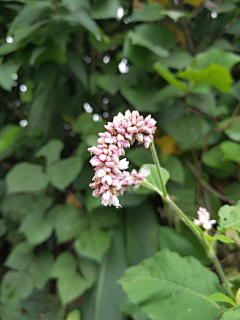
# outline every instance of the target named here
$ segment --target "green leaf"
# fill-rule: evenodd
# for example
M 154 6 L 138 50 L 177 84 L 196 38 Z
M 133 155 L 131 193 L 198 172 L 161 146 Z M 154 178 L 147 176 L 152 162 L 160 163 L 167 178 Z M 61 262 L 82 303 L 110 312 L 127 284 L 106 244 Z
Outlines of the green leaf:
M 232 119 L 231 120 L 231 124 L 228 128 L 224 130 L 224 132 L 230 139 L 235 141 L 240 142 L 240 131 L 239 127 L 240 123 L 240 117 L 236 117 Z M 223 126 L 227 125 L 230 121 L 230 118 L 229 118 L 225 120 L 220 122 L 218 126 Z
M 203 157 L 203 163 L 208 166 L 214 168 L 224 169 L 224 168 L 227 163 L 223 161 L 224 154 L 221 150 L 218 144 L 217 146 L 215 146 L 206 152 Z
M 9 29 L 8 34 L 13 35 L 16 30 L 21 29 L 28 26 L 33 22 L 45 11 L 49 8 L 50 8 L 51 4 L 47 1 L 34 1 L 30 2 L 29 0 L 27 7 L 26 5 L 19 13 L 13 21 Z
M 163 58 L 158 59 L 159 62 L 165 65 L 170 68 L 175 68 L 173 69 L 181 70 L 189 65 L 191 61 L 193 58 L 191 54 L 187 51 L 178 50 L 171 53 L 169 57 Z
M 26 215 L 29 211 L 34 205 L 34 201 L 32 197 L 28 194 L 12 194 L 10 195 L 5 197 L 2 202 L 3 210 L 4 215 L 8 215 L 15 221 L 21 221 L 23 217 L 27 216 Z
M 178 10 L 163 10 L 161 11 L 164 15 L 165 14 L 175 22 L 177 22 L 180 18 L 188 16 L 185 12 Z
M 176 76 L 187 80 L 192 81 L 196 84 L 203 83 L 207 83 L 213 86 L 222 92 L 226 92 L 226 93 L 231 91 L 231 86 L 232 80 L 231 75 L 228 69 L 221 66 L 217 64 L 211 64 L 205 68 L 201 70 L 193 70 L 178 72 Z
M 76 309 L 68 313 L 66 320 L 81 320 L 81 315 L 79 310 Z
M 141 185 L 151 190 L 152 190 L 156 191 L 156 188 L 162 191 L 161 182 L 159 178 L 157 169 L 156 165 L 152 164 L 146 164 L 140 167 L 140 173 L 142 169 L 143 170 L 150 173 L 146 178 L 146 180 L 152 185 L 151 187 L 148 183 L 144 183 L 144 181 Z M 166 184 L 170 176 L 167 170 L 163 168 L 161 168 L 161 172 L 163 180 L 163 183 Z
M 111 239 L 109 232 L 104 231 L 96 229 L 90 229 L 85 231 L 84 231 L 79 238 L 75 240 L 74 247 L 75 249 L 78 254 L 98 261 L 101 261 L 104 255 L 110 247 Z
M 144 313 L 140 307 L 132 303 L 130 299 L 126 296 L 120 306 L 120 310 L 129 315 L 135 320 L 150 320 L 150 318 Z
M 146 202 L 139 206 L 133 209 L 127 209 L 126 220 L 126 248 L 128 264 L 130 265 L 134 265 L 141 262 L 144 259 L 151 257 L 158 249 L 158 226 L 156 213 L 153 207 L 148 203 L 150 202 Z
M 211 92 L 208 92 L 204 93 L 191 93 L 187 96 L 186 101 L 188 105 L 196 108 L 200 111 L 204 113 L 212 116 L 216 116 L 220 114 L 225 112 L 224 106 L 220 106 L 216 107 L 216 100 L 213 93 Z
M 22 312 L 22 307 L 20 303 L 18 302 L 14 302 L 12 303 L 6 303 L 3 305 L 1 305 L 0 315 L 2 320 L 13 320 L 17 319 L 17 318 Z
M 109 251 L 103 260 L 100 271 L 99 278 L 97 285 L 95 305 L 95 310 L 94 320 L 110 319 L 119 320 L 124 320 L 125 318 L 123 314 L 119 310 L 119 306 L 124 296 L 123 292 L 120 287 L 116 282 L 123 273 L 127 266 L 124 244 L 124 231 L 122 227 L 118 227 L 113 230 L 112 244 Z
M 117 13 L 118 9 L 120 6 L 120 1 L 118 0 L 97 0 L 93 5 L 91 11 L 91 17 L 96 20 L 101 19 L 117 18 Z
M 237 306 L 233 308 L 228 309 L 225 313 L 224 311 L 224 313 L 220 320 L 238 320 L 240 316 L 240 306 Z
M 1 130 L 0 137 L 0 153 L 7 149 L 16 139 L 21 131 L 22 131 L 22 127 L 13 125 L 9 126 L 10 125 L 6 126 Z
M 33 246 L 26 242 L 20 242 L 17 246 L 12 249 L 5 262 L 6 265 L 11 268 L 15 269 L 20 270 L 24 269 L 29 265 L 33 258 L 32 249 L 33 251 Z
M 7 227 L 4 220 L 2 219 L 0 219 L 0 237 L 1 237 L 6 233 L 7 229 Z
M 240 202 L 238 202 L 236 206 L 225 205 L 221 207 L 218 214 L 219 216 L 218 225 L 218 229 L 220 232 L 224 232 L 227 229 L 234 229 L 238 231 L 240 231 Z
M 240 32 L 240 21 L 237 20 L 236 22 L 231 25 L 231 26 L 226 29 L 225 33 L 233 35 L 238 35 Z
M 62 251 L 57 257 L 53 264 L 51 272 L 51 277 L 58 278 L 66 277 L 65 276 L 65 275 L 68 271 L 69 274 L 74 273 L 77 267 L 77 262 L 73 255 L 68 251 Z
M 188 256 L 192 256 L 198 259 L 201 263 L 205 265 L 209 265 L 210 261 L 205 252 L 202 246 L 196 238 L 191 231 L 185 230 L 181 233 L 177 232 L 172 228 L 166 227 L 161 226 L 159 233 L 159 245 L 161 250 L 165 248 L 178 253 L 183 257 Z
M 152 258 L 145 260 L 138 265 L 128 268 L 119 281 L 125 291 L 132 302 L 137 305 L 153 320 L 180 319 L 193 319 L 197 320 L 214 319 L 222 314 L 221 306 L 215 302 L 204 299 L 221 288 L 216 274 L 204 267 L 194 257 L 188 257 L 182 258 L 176 253 L 165 249 L 156 253 Z
M 188 71 L 191 70 L 199 71 L 207 67 L 212 64 L 219 65 L 229 70 L 236 64 L 240 61 L 240 55 L 234 54 L 236 53 L 226 52 L 221 50 L 215 49 L 210 49 L 198 54 L 194 57 L 194 58 L 190 64 L 187 69 Z
M 171 48 L 174 46 L 175 42 L 175 38 L 173 34 L 170 30 L 165 27 L 159 25 L 149 24 L 144 24 L 137 26 L 134 31 L 130 31 L 128 35 L 128 36 L 131 40 L 133 45 L 138 45 L 146 48 L 150 50 L 155 54 L 160 57 L 167 57 L 169 56 L 169 52 L 167 48 Z M 158 37 L 155 37 L 155 34 L 158 34 Z
M 87 73 L 84 64 L 82 60 L 82 57 L 78 57 L 75 53 L 68 51 L 67 55 L 67 59 L 69 67 L 73 73 L 74 73 L 77 78 L 83 85 L 85 89 L 88 87 L 88 82 Z
M 36 210 L 36 211 L 27 215 L 23 221 L 19 229 L 19 231 L 24 233 L 26 236 L 30 244 L 36 245 L 41 243 L 48 239 L 51 235 L 53 230 L 52 226 L 48 223 L 44 217 L 44 212 Z
M 188 90 L 188 87 L 175 78 L 170 71 L 164 64 L 160 62 L 156 62 L 154 65 L 154 69 L 168 82 L 173 85 L 177 88 L 181 90 L 186 91 Z
M 153 162 L 151 153 L 150 152 L 150 151 L 144 148 L 140 147 L 141 148 L 135 148 L 131 150 L 127 150 L 126 152 L 126 156 L 128 160 L 129 160 L 135 165 L 139 167 L 145 163 L 149 163 Z
M 12 79 L 12 74 L 16 74 L 18 69 L 19 69 L 19 65 L 8 62 L 3 64 L 2 63 L 1 58 L 0 61 L 0 86 L 4 89 L 11 92 L 13 80 Z
M 62 141 L 57 139 L 51 139 L 53 140 L 49 140 L 47 144 L 46 144 L 42 147 L 36 152 L 36 157 L 40 157 L 42 156 L 46 158 L 48 168 L 60 160 L 60 154 L 64 147 L 64 145 Z
M 154 2 L 147 4 L 146 4 L 142 2 L 141 3 L 142 10 L 137 10 L 133 11 L 133 19 L 135 22 L 144 21 L 158 21 L 164 18 L 165 16 L 166 15 L 162 13 L 162 7 L 158 2 Z
M 213 294 L 208 297 L 205 298 L 208 300 L 222 302 L 230 303 L 232 306 L 236 306 L 236 304 L 231 298 L 220 292 L 217 292 Z
M 40 191 L 46 188 L 49 182 L 48 176 L 43 172 L 41 166 L 24 162 L 15 165 L 7 174 L 6 179 L 8 191 L 9 193 L 24 192 L 35 192 Z
M 224 156 L 225 159 L 233 161 L 240 163 L 240 146 L 238 143 L 230 141 L 223 141 L 219 146 L 220 150 L 223 152 Z
M 215 235 L 213 238 L 213 239 L 218 240 L 224 243 L 233 243 L 235 242 L 231 239 L 230 239 L 227 237 L 223 235 Z
M 73 156 L 73 157 L 59 161 L 59 162 L 51 166 L 47 169 L 47 173 L 52 184 L 54 186 L 59 189 L 63 189 L 67 187 L 68 185 L 74 181 L 81 170 L 83 165 L 83 159 L 77 156 Z
M 170 176 L 170 180 L 174 181 L 175 182 L 183 184 L 185 179 L 185 176 L 183 166 L 181 162 L 178 158 L 173 156 L 169 156 L 166 163 L 163 163 L 163 167 L 169 172 Z
M 21 271 L 9 271 L 3 276 L 1 286 L 1 302 L 5 304 L 5 303 L 16 302 L 21 300 L 27 297 L 32 291 L 34 287 L 34 285 L 33 281 L 30 276 L 26 273 L 27 272 L 23 270 Z
M 56 230 L 56 234 L 58 243 L 66 242 L 79 235 L 86 229 L 87 225 L 87 217 L 81 213 L 81 211 L 71 205 L 63 205 L 57 204 L 49 213 L 48 220 Z
M 53 262 L 53 254 L 49 251 L 44 251 L 35 259 L 30 268 L 30 273 L 35 283 L 36 288 L 40 289 L 44 288 L 50 276 Z
M 112 227 L 120 223 L 121 221 L 117 212 L 119 211 L 113 207 L 102 207 L 95 210 L 94 209 L 91 213 L 90 218 L 90 223 L 92 228 L 103 228 Z

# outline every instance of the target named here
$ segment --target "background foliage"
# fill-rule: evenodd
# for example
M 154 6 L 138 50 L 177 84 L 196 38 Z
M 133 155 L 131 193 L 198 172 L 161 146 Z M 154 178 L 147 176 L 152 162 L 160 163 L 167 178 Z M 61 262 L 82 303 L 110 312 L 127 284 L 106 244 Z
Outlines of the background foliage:
M 195 320 L 219 318 L 224 310 L 215 303 L 193 295 L 190 286 L 179 300 L 163 305 L 150 303 L 148 298 L 161 299 L 153 286 L 141 296 L 133 295 L 142 283 L 132 279 L 143 273 L 151 273 L 151 261 L 156 260 L 159 267 L 153 273 L 161 278 L 165 262 L 167 269 L 177 265 L 172 281 L 189 268 L 203 275 L 203 281 L 194 284 L 204 297 L 220 290 L 217 277 L 202 265 L 209 266 L 210 261 L 192 234 L 186 230 L 175 214 L 161 203 L 160 199 L 148 190 L 130 191 L 119 200 L 124 209 L 103 208 L 99 199 L 93 198 L 88 186 L 93 174 L 86 149 L 96 143 L 97 133 L 103 131 L 103 125 L 118 112 L 133 108 L 146 115 L 150 112 L 159 123 L 155 140 L 163 167 L 171 173 L 167 188 L 177 204 L 193 219 L 199 205 L 207 207 L 214 220 L 222 204 L 235 204 L 240 195 L 240 122 L 238 101 L 240 97 L 240 38 L 240 0 L 174 0 L 141 1 L 111 0 L 72 0 L 34 1 L 21 0 L 0 2 L 0 184 L 0 236 L 1 320 L 65 319 L 70 320 L 83 320 L 123 320 L 128 316 L 138 320 L 171 318 L 180 319 L 193 319 L 192 312 Z M 240 241 L 237 224 L 226 234 L 236 242 L 220 246 L 220 258 L 224 259 L 229 275 L 239 287 L 239 277 L 237 265 Z M 150 152 L 135 146 L 125 154 L 130 161 L 130 168 L 140 168 L 143 163 L 152 163 Z M 201 304 L 201 311 L 187 309 L 178 314 L 176 309 L 190 298 Z M 222 320 L 235 319 L 236 311 L 232 309 L 224 313 Z M 180 284 L 173 283 L 169 287 L 170 292 L 178 292 Z M 120 281 L 128 296 L 124 298 L 124 293 L 117 280 L 124 274 Z M 164 315 L 161 310 L 169 306 L 173 307 Z M 223 220 L 221 228 L 228 228 Z M 196 258 L 180 258 L 191 255 Z

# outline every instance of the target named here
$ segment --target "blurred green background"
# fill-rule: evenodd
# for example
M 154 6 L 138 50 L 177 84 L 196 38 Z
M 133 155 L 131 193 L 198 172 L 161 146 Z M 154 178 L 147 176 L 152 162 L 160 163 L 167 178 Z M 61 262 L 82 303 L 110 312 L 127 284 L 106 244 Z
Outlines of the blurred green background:
M 206 207 L 215 219 L 220 206 L 225 203 L 234 204 L 240 197 L 240 122 L 238 101 L 240 97 L 240 19 L 240 0 L 211 1 L 191 0 L 132 0 L 96 0 L 2 1 L 0 3 L 0 133 L 0 276 L 1 282 L 0 307 L 2 320 L 80 320 L 96 320 L 151 319 L 137 311 L 125 297 L 117 281 L 128 266 L 135 265 L 162 248 L 169 248 L 183 255 L 193 255 L 206 265 L 210 262 L 191 234 L 187 232 L 175 214 L 162 204 L 160 198 L 146 190 L 130 191 L 119 199 L 123 209 L 101 207 L 100 198 L 93 198 L 89 187 L 93 174 L 87 147 L 96 145 L 97 133 L 104 130 L 104 124 L 120 111 L 137 110 L 145 116 L 150 113 L 159 122 L 155 140 L 162 165 L 171 173 L 167 191 L 192 220 L 199 205 Z M 125 152 L 132 168 L 138 168 L 145 163 L 152 163 L 151 152 L 135 145 Z

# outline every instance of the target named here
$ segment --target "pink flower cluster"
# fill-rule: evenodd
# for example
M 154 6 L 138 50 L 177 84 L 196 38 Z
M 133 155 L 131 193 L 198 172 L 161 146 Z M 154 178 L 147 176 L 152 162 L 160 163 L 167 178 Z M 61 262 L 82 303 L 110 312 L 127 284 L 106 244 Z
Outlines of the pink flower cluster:
M 198 217 L 198 219 L 194 219 L 194 224 L 198 226 L 202 226 L 204 229 L 208 230 L 212 229 L 212 225 L 217 223 L 217 221 L 215 220 L 210 220 L 210 214 L 207 210 L 206 208 L 199 207 L 199 210 L 197 211 Z
M 117 197 L 118 194 L 124 192 L 128 186 L 132 185 L 136 187 L 144 179 L 144 175 L 138 174 L 134 169 L 131 174 L 127 172 L 122 173 L 122 171 L 128 168 L 129 161 L 125 158 L 121 160 L 118 158 L 125 155 L 124 148 L 128 148 L 137 140 L 139 144 L 144 143 L 145 148 L 148 148 L 153 139 L 153 135 L 156 130 L 156 121 L 149 114 L 145 119 L 136 111 L 131 112 L 127 110 L 124 115 L 121 113 L 114 117 L 112 122 L 109 122 L 105 127 L 107 131 L 103 133 L 99 133 L 98 145 L 87 149 L 88 151 L 95 155 L 90 160 L 91 165 L 94 167 L 95 173 L 93 180 L 94 182 L 89 185 L 90 187 L 95 189 L 92 193 L 94 197 L 102 197 L 102 202 L 103 206 L 112 205 L 120 207 L 119 201 Z

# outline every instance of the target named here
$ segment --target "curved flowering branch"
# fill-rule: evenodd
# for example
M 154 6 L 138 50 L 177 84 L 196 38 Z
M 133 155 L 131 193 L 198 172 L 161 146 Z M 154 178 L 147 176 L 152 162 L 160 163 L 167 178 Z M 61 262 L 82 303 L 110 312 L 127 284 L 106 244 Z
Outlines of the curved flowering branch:
M 145 178 L 143 173 L 138 174 L 136 170 L 134 170 L 130 173 L 125 171 L 120 171 L 128 168 L 129 162 L 126 158 L 119 160 L 120 156 L 124 156 L 125 152 L 123 148 L 128 148 L 137 140 L 139 144 L 143 143 L 145 148 L 148 148 L 153 140 L 153 135 L 156 130 L 156 121 L 149 114 L 145 119 L 136 111 L 131 112 L 127 110 L 124 115 L 121 113 L 114 117 L 112 122 L 109 122 L 105 127 L 107 131 L 103 133 L 99 133 L 98 145 L 88 148 L 88 151 L 95 155 L 90 160 L 91 165 L 94 167 L 95 174 L 92 180 L 95 181 L 88 186 L 95 189 L 92 193 L 94 197 L 101 197 L 103 206 L 112 205 L 117 207 L 121 207 L 117 196 L 122 193 L 132 184 L 136 189 Z

